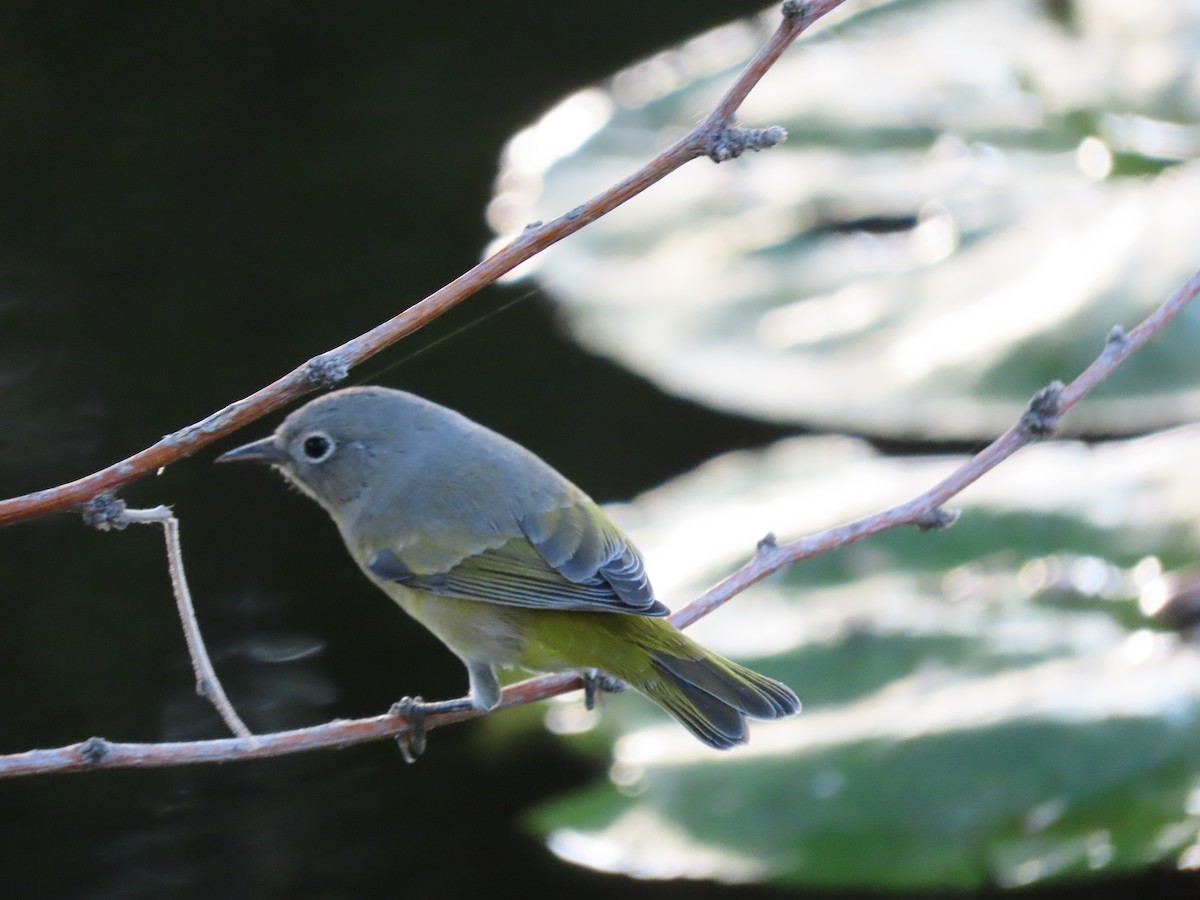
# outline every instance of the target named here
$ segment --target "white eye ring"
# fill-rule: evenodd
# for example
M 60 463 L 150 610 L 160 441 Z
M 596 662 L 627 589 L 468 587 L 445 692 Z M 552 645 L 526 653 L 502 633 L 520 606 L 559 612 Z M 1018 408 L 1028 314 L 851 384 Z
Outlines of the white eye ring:
M 336 448 L 336 443 L 327 433 L 320 431 L 313 431 L 303 437 L 300 443 L 300 449 L 303 456 L 310 463 L 321 463 L 330 457 Z

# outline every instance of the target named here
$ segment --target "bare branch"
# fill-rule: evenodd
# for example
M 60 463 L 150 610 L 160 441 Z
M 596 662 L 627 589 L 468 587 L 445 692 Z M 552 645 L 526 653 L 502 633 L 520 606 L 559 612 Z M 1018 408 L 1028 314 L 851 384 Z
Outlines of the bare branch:
M 0 757 L 0 778 L 110 768 L 157 768 L 183 765 L 259 759 L 315 750 L 341 748 L 373 740 L 408 735 L 408 722 L 401 716 L 388 714 L 364 719 L 336 721 L 317 726 L 244 738 L 146 744 L 113 742 L 97 737 L 61 748 L 34 750 Z M 583 679 L 574 674 L 555 674 L 527 680 L 505 688 L 499 709 L 514 707 L 583 687 Z M 476 710 L 430 715 L 423 726 L 425 730 L 477 717 L 484 714 Z
M 786 544 L 766 544 L 760 541 L 754 558 L 671 618 L 681 628 L 702 617 L 751 585 L 782 568 L 902 525 L 913 524 L 924 529 L 944 527 L 954 523 L 942 509 L 946 502 L 1023 447 L 1053 430 L 1058 418 L 1111 375 L 1114 370 L 1137 349 L 1157 334 L 1200 293 L 1200 272 L 1198 272 L 1130 333 L 1113 328 L 1099 357 L 1067 387 L 1056 381 L 1036 394 L 1018 423 L 932 488 L 912 500 L 874 514 Z
M 845 0 L 815 0 L 806 4 L 790 0 L 783 4 L 784 17 L 776 32 L 747 66 L 709 117 L 633 175 L 555 220 L 529 228 L 494 255 L 403 312 L 358 337 L 312 359 L 257 392 L 161 439 L 155 444 L 111 466 L 64 485 L 0 501 L 0 526 L 66 510 L 77 509 L 102 492 L 111 492 L 183 458 L 308 393 L 338 383 L 356 366 L 416 331 L 543 250 L 618 207 L 691 160 L 706 155 L 728 159 L 747 149 L 763 149 L 783 139 L 782 128 L 730 133 L 735 111 L 783 51 L 810 25 Z

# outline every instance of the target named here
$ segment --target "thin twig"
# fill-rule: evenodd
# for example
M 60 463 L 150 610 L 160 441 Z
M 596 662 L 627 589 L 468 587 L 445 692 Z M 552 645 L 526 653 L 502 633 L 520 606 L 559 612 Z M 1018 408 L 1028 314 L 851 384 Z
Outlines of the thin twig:
M 812 0 L 806 3 L 795 0 L 785 0 L 781 7 L 783 20 L 777 30 L 747 64 L 741 75 L 721 99 L 702 125 L 702 130 L 717 131 L 728 127 L 733 123 L 736 112 L 754 87 L 796 38 L 811 25 L 840 5 L 845 0 Z
M 1159 332 L 1200 293 L 1200 271 L 1130 333 L 1114 327 L 1099 357 L 1066 387 L 1056 383 L 1037 393 L 1019 423 L 936 485 L 911 500 L 875 514 L 783 545 L 771 534 L 760 540 L 753 559 L 670 618 L 683 629 L 764 577 L 794 563 L 902 525 L 936 528 L 951 525 L 957 514 L 943 510 L 943 504 L 1021 448 L 1052 431 L 1058 417 L 1111 375 L 1122 362 Z M 312 750 L 338 748 L 382 738 L 406 735 L 410 727 L 403 716 L 385 715 L 239 739 L 148 744 L 114 743 L 99 737 L 65 747 L 0 756 L 0 778 L 107 768 L 143 768 L 256 759 Z M 508 708 L 543 699 L 585 686 L 579 675 L 560 673 L 527 680 L 504 689 L 500 708 Z M 424 722 L 425 731 L 479 716 L 477 710 L 429 715 Z
M 342 381 L 352 368 L 414 332 L 551 245 L 572 234 L 653 185 L 689 161 L 707 155 L 715 160 L 728 159 L 747 149 L 763 149 L 784 138 L 783 129 L 765 129 L 753 136 L 732 134 L 731 124 L 737 107 L 788 45 L 821 16 L 840 5 L 845 0 L 814 0 L 807 4 L 786 0 L 781 25 L 724 96 L 711 116 L 633 175 L 580 206 L 547 223 L 532 226 L 498 252 L 420 302 L 356 338 L 311 359 L 269 385 L 191 425 L 169 434 L 153 445 L 117 463 L 72 482 L 0 502 L 0 525 L 7 525 L 64 510 L 78 509 L 102 492 L 112 492 L 185 457 L 302 396 Z
M 89 503 L 85 510 L 85 521 L 102 530 L 121 530 L 129 524 L 157 524 L 163 527 L 169 571 L 178 612 L 195 677 L 197 694 L 211 702 L 230 730 L 240 738 L 253 740 L 254 735 L 240 718 L 226 694 L 208 654 L 196 617 L 183 563 L 178 521 L 167 506 L 160 506 L 148 509 L 127 509 L 123 502 L 105 493 Z

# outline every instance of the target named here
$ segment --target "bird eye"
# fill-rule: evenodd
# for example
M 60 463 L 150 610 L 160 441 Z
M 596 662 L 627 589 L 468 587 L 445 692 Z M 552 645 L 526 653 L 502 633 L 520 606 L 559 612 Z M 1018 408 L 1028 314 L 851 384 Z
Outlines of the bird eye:
M 302 444 L 302 450 L 306 458 L 312 462 L 322 462 L 334 451 L 334 441 L 328 436 L 320 432 L 307 435 Z

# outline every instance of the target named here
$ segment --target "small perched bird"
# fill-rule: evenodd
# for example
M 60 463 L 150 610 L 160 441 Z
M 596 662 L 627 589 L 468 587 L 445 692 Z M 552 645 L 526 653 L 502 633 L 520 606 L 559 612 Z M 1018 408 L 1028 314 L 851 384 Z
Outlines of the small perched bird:
M 291 413 L 272 436 L 227 452 L 218 461 L 258 461 L 272 465 L 329 513 L 362 571 L 461 659 L 468 670 L 470 706 L 489 711 L 501 702 L 497 665 L 546 672 L 575 670 L 593 678 L 602 673 L 624 682 L 657 703 L 706 744 L 723 750 L 747 741 L 746 717 L 771 720 L 798 712 L 799 700 L 786 686 L 708 651 L 663 619 L 669 610 L 655 598 L 639 552 L 596 504 L 577 487 L 528 450 L 453 411 L 408 393 L 379 387 L 357 387 L 326 394 Z

